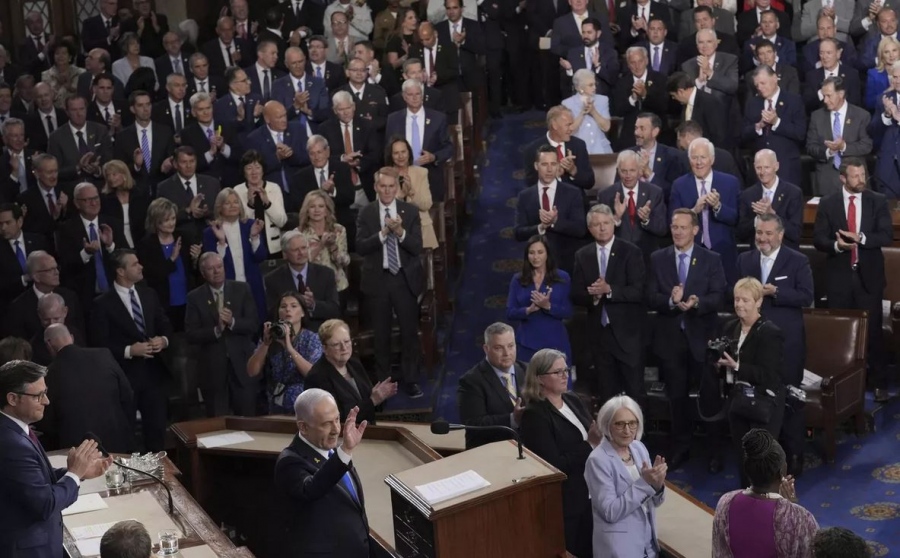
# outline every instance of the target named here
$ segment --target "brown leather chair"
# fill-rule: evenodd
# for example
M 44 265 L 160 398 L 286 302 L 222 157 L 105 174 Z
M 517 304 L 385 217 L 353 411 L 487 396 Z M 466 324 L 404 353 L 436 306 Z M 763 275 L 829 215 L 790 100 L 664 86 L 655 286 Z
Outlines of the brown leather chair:
M 883 329 L 886 351 L 890 354 L 896 354 L 900 349 L 900 248 L 891 246 L 882 249 L 885 260 L 886 286 L 882 299 L 890 301 L 891 311 L 885 314 L 883 320 Z
M 825 456 L 828 462 L 834 462 L 836 450 L 836 432 L 839 425 L 848 419 L 853 418 L 857 436 L 864 435 L 866 428 L 864 410 L 866 379 L 867 323 L 866 312 L 855 310 L 804 309 L 804 320 L 807 342 L 806 368 L 823 378 L 821 387 L 817 389 L 806 389 L 807 401 L 805 411 L 807 428 L 823 429 L 825 441 Z

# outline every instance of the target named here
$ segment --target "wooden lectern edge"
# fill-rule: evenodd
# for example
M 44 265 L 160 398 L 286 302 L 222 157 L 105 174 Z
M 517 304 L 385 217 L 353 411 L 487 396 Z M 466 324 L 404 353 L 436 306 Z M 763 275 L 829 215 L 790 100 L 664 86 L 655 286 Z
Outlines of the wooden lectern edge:
M 665 485 L 667 490 L 673 491 L 699 508 L 711 515 L 715 515 L 715 511 L 707 505 L 688 493 L 666 480 Z

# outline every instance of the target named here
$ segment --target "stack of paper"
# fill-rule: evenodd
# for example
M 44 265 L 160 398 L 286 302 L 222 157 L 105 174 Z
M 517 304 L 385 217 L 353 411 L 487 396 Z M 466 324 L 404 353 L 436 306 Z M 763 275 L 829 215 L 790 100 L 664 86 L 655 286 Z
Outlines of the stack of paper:
M 801 387 L 808 389 L 819 389 L 821 386 L 823 378 L 820 376 L 808 370 L 804 369 L 803 378 L 801 382 Z
M 107 490 L 105 476 L 103 475 L 92 479 L 83 480 L 80 485 L 79 494 L 83 495 L 91 493 L 104 492 Z M 51 455 L 48 456 L 52 467 L 57 468 L 67 468 L 67 455 Z
M 447 500 L 461 496 L 468 493 L 473 492 L 485 487 L 490 486 L 490 483 L 473 470 L 469 470 L 457 475 L 415 487 L 417 491 L 421 494 L 430 505 L 434 505 Z
M 252 437 L 244 431 L 237 431 L 220 434 L 211 435 L 197 438 L 198 446 L 205 448 L 213 448 L 227 446 L 254 441 Z
M 100 541 L 105 532 L 113 526 L 116 522 L 104 523 L 70 528 L 69 532 L 76 541 L 76 546 L 83 557 L 96 556 L 100 555 Z
M 97 493 L 80 495 L 74 503 L 62 511 L 63 516 L 99 510 L 108 508 L 108 506 Z

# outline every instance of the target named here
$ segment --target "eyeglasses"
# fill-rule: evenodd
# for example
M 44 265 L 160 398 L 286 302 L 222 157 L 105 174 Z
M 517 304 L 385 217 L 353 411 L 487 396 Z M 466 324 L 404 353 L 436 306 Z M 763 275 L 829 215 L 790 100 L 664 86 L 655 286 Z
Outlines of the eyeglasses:
M 556 370 L 552 370 L 538 375 L 543 376 L 551 375 L 560 376 L 560 377 L 569 375 L 571 369 L 568 367 Z
M 45 269 L 35 270 L 34 273 L 58 273 L 60 268 L 56 267 L 51 267 Z
M 352 340 L 347 340 L 343 341 L 338 341 L 327 343 L 328 347 L 332 348 L 351 347 L 352 345 Z
M 618 421 L 613 423 L 613 425 L 616 429 L 621 431 L 630 430 L 637 430 L 639 423 L 638 421 Z
M 29 393 L 25 392 L 13 392 L 20 396 L 25 396 L 33 398 L 37 402 L 41 402 L 45 398 L 47 398 L 48 390 L 44 390 L 44 391 L 34 394 Z

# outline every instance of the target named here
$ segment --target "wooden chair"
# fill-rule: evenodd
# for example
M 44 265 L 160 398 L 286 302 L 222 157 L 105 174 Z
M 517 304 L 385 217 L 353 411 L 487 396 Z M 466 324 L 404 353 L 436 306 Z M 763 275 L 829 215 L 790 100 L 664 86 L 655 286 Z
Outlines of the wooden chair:
M 456 236 L 461 227 L 460 221 L 458 213 L 465 210 L 459 206 L 457 194 L 453 188 L 448 187 L 446 192 L 447 196 L 444 203 L 444 231 L 446 242 L 446 263 L 447 269 L 453 269 L 458 265 L 457 258 Z M 445 184 L 450 185 L 454 184 L 456 172 L 453 163 L 446 163 L 443 168 L 443 175 Z M 460 203 L 464 204 L 464 200 Z
M 805 408 L 806 427 L 824 430 L 825 456 L 828 462 L 833 462 L 836 454 L 836 432 L 839 425 L 848 419 L 853 418 L 857 436 L 862 436 L 866 429 L 864 409 L 866 381 L 867 319 L 866 312 L 854 310 L 804 309 L 804 320 L 807 342 L 806 368 L 823 378 L 821 387 L 816 389 L 806 389 L 807 401 Z

